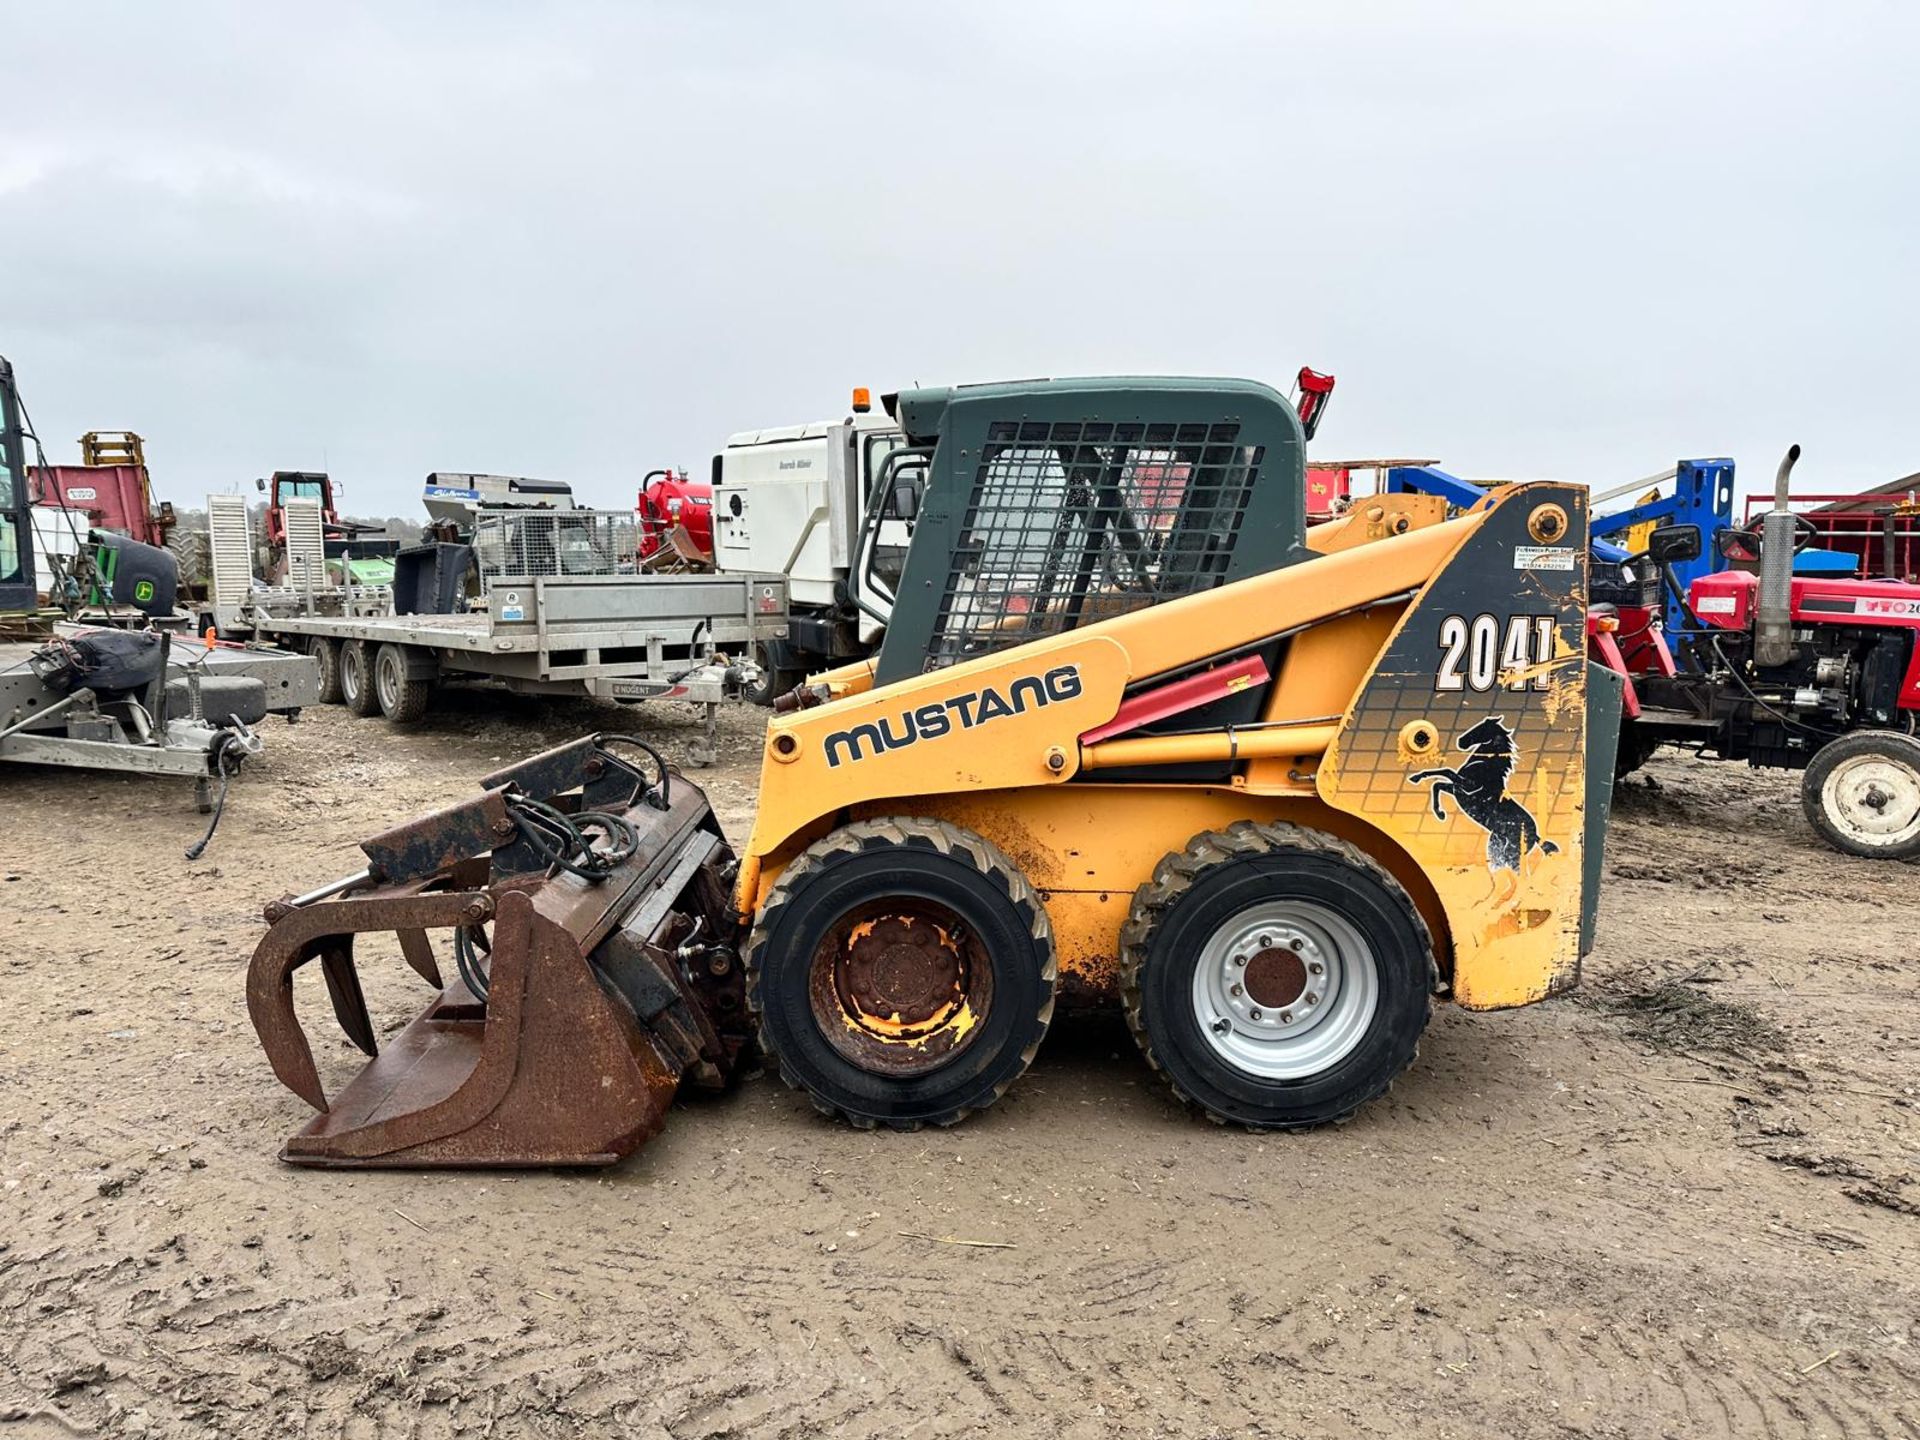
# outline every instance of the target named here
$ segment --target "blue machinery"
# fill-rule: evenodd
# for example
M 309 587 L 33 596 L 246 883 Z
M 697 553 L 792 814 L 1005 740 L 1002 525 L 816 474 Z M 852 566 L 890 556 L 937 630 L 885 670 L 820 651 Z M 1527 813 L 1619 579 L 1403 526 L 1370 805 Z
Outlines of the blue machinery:
M 1682 460 L 1667 472 L 1592 496 L 1593 505 L 1673 482 L 1673 491 L 1616 513 L 1591 518 L 1591 550 L 1596 558 L 1614 563 L 1628 558 L 1629 550 L 1605 537 L 1622 536 L 1638 524 L 1690 524 L 1699 526 L 1703 541 L 1699 558 L 1672 567 L 1683 594 L 1694 579 L 1726 567 L 1715 539 L 1718 532 L 1732 527 L 1735 464 L 1730 458 Z M 1388 467 L 1384 478 L 1387 493 L 1421 493 L 1439 496 L 1455 506 L 1467 507 L 1478 503 L 1487 493 L 1481 486 L 1454 476 L 1434 466 Z M 1669 634 L 1677 633 L 1686 625 L 1676 602 L 1667 597 L 1665 623 Z

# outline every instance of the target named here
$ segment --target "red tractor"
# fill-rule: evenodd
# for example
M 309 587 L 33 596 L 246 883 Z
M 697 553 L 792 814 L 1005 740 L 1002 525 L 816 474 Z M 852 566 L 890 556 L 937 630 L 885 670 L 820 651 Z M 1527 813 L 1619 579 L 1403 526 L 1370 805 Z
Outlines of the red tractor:
M 330 572 L 343 572 L 357 583 L 377 584 L 391 583 L 392 557 L 400 542 L 383 538 L 380 528 L 341 519 L 337 507 L 337 491 L 325 472 L 273 472 L 270 479 L 257 479 L 256 488 L 268 496 L 264 533 L 258 562 L 269 583 L 283 583 L 287 577 L 287 541 L 285 505 L 289 499 L 313 500 L 319 504 L 324 560 Z
M 1758 566 L 1701 575 L 1684 591 L 1684 627 L 1668 636 L 1657 623 L 1666 594 L 1681 595 L 1671 567 L 1698 557 L 1706 540 L 1697 525 L 1669 525 L 1651 532 L 1647 551 L 1595 576 L 1588 628 L 1591 658 L 1626 678 L 1619 772 L 1628 773 L 1664 743 L 1751 765 L 1802 770 L 1802 806 L 1817 832 L 1840 851 L 1879 859 L 1920 856 L 1920 618 L 1920 584 L 1795 575 L 1793 558 L 1816 538 L 1810 524 L 1787 508 L 1788 477 L 1800 451 L 1795 445 L 1778 468 L 1774 509 L 1745 531 L 1723 531 L 1712 539 L 1730 559 Z
M 685 470 L 653 469 L 643 477 L 637 503 L 639 522 L 638 558 L 642 564 L 659 563 L 671 558 L 685 565 L 710 567 L 713 561 L 712 486 L 690 480 Z

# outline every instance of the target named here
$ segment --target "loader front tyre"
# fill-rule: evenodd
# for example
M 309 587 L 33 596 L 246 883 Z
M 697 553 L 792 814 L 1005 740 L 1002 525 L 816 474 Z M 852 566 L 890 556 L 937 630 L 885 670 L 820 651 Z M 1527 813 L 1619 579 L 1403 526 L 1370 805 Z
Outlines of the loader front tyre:
M 1909 859 L 1920 853 L 1920 740 L 1895 731 L 1867 730 L 1840 736 L 1816 752 L 1802 776 L 1802 806 L 1815 831 L 1830 845 L 1846 854 L 1879 859 Z
M 1163 859 L 1136 895 L 1122 935 L 1121 982 L 1128 1022 L 1145 1056 L 1182 1098 L 1217 1120 L 1259 1129 L 1295 1129 L 1342 1121 L 1386 1090 L 1415 1057 L 1437 979 L 1430 933 L 1407 893 L 1384 869 L 1356 847 L 1320 832 L 1284 824 L 1241 823 L 1202 835 Z
M 365 642 L 357 639 L 341 642 L 339 653 L 339 679 L 341 702 L 351 714 L 363 718 L 379 714 L 379 703 L 374 686 L 372 648 Z
M 386 643 L 379 647 L 374 659 L 373 687 L 381 713 L 394 723 L 409 723 L 419 720 L 426 712 L 432 691 L 435 669 L 428 651 L 424 654 L 404 645 Z
M 340 647 L 337 641 L 321 636 L 309 637 L 307 651 L 316 661 L 318 673 L 318 701 L 324 704 L 338 704 L 342 702 L 340 670 Z
M 1031 1062 L 1052 1018 L 1056 972 L 1053 939 L 1045 908 L 1013 862 L 988 840 L 944 821 L 899 818 L 856 822 L 835 830 L 788 863 L 768 896 L 748 941 L 748 991 L 764 1050 L 788 1085 L 806 1092 L 817 1108 L 866 1129 L 881 1125 L 900 1130 L 952 1124 L 995 1101 Z

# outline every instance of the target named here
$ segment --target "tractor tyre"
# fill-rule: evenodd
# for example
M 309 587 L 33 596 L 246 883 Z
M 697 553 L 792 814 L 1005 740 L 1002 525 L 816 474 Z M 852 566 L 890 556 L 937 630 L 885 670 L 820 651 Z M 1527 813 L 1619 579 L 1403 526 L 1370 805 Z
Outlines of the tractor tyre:
M 372 649 L 366 642 L 355 639 L 341 642 L 339 654 L 339 675 L 342 704 L 355 716 L 364 718 L 379 714 L 379 703 L 374 687 Z
M 211 567 L 209 534 L 206 530 L 191 530 L 177 524 L 166 533 L 166 547 L 174 556 L 178 572 L 178 584 L 183 593 L 193 593 L 204 589 L 210 581 Z
M 323 636 L 313 636 L 308 639 L 307 651 L 317 662 L 319 689 L 318 702 L 325 704 L 342 704 L 341 671 L 341 654 L 339 642 Z
M 1802 776 L 1802 806 L 1815 831 L 1836 850 L 1870 859 L 1908 859 L 1920 853 L 1920 740 L 1896 731 L 1864 730 L 1841 736 L 1816 752 Z
M 1258 1129 L 1297 1129 L 1343 1121 L 1384 1092 L 1414 1060 L 1439 980 L 1430 932 L 1407 893 L 1379 864 L 1349 843 L 1304 827 L 1246 821 L 1199 836 L 1162 860 L 1136 894 L 1122 934 L 1121 983 L 1128 1022 L 1147 1061 L 1166 1077 L 1177 1095 L 1215 1119 Z
M 987 839 L 954 825 L 928 819 L 891 818 L 845 824 L 808 848 L 784 868 L 759 915 L 748 944 L 748 994 L 763 1050 L 789 1086 L 805 1091 L 819 1110 L 865 1128 L 917 1129 L 926 1124 L 950 1125 L 997 1100 L 1030 1063 L 1052 1019 L 1056 974 L 1054 943 L 1046 910 L 1016 865 Z
M 430 657 L 414 647 L 386 642 L 380 646 L 374 657 L 373 688 L 381 713 L 394 723 L 411 723 L 420 719 L 427 710 L 437 669 Z

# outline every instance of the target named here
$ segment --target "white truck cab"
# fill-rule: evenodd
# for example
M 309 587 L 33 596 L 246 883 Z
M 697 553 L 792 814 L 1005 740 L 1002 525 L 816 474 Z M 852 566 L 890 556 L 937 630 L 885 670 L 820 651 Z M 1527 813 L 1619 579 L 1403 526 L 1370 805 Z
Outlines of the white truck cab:
M 878 644 L 891 597 L 871 580 L 872 573 L 887 574 L 889 553 L 904 550 L 910 518 L 882 518 L 869 533 L 863 525 L 888 456 L 904 442 L 897 422 L 869 405 L 866 391 L 856 391 L 854 411 L 841 420 L 740 432 L 731 436 L 712 462 L 714 565 L 722 573 L 782 574 L 788 577 L 789 627 L 785 641 L 772 641 L 762 660 L 768 700 L 800 682 L 805 673 L 865 656 Z M 871 567 L 862 546 L 875 553 Z

